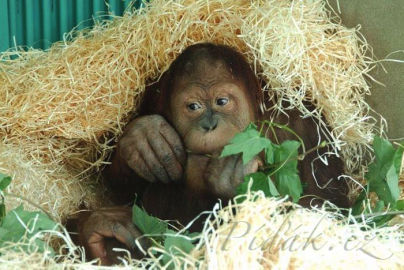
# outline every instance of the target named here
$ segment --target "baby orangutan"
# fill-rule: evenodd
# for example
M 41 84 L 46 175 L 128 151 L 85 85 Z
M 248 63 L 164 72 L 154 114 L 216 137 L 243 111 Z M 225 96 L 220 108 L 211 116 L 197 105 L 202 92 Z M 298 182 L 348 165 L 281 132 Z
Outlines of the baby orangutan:
M 147 212 L 162 219 L 178 220 L 181 224 L 186 224 L 202 211 L 210 209 L 219 197 L 225 202 L 234 196 L 236 188 L 243 180 L 243 176 L 257 171 L 262 162 L 259 155 L 244 166 L 240 156 L 217 158 L 223 148 L 235 134 L 245 129 L 249 123 L 269 119 L 270 112 L 259 112 L 260 105 L 263 101 L 261 88 L 254 73 L 241 54 L 226 46 L 203 43 L 188 47 L 172 64 L 155 88 L 147 91 L 139 116 L 129 123 L 112 158 L 112 164 L 105 170 L 105 178 L 119 199 L 119 203 L 127 203 L 137 195 Z M 134 247 L 135 238 L 141 235 L 131 222 L 130 210 L 100 209 L 91 213 L 80 223 L 80 239 L 92 257 L 99 257 L 104 264 L 111 263 L 106 246 L 108 237 L 115 238 L 130 248 Z M 322 198 L 330 201 L 341 207 L 348 207 L 346 182 L 334 181 L 342 172 L 342 162 L 334 157 L 328 157 L 329 167 L 321 163 L 313 163 L 316 181 L 312 173 L 312 162 L 318 153 L 312 153 L 299 163 L 299 170 L 302 181 L 306 182 L 305 194 L 310 195 L 298 203 L 307 206 L 314 197 L 319 203 Z M 275 117 L 275 122 L 287 125 L 303 138 L 307 150 L 315 146 L 319 140 L 315 122 L 309 118 L 302 119 L 297 111 L 289 111 L 289 117 L 282 115 Z M 290 133 L 281 130 L 277 132 L 277 140 L 295 139 Z M 194 229 L 203 225 L 195 222 Z M 326 150 L 319 150 L 320 154 Z

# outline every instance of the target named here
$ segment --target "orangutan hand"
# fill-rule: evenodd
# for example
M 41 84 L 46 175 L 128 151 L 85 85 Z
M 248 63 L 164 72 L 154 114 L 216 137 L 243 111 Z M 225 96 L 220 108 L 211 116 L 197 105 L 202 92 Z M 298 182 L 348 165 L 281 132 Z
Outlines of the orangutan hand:
M 112 252 L 112 248 L 117 247 L 126 247 L 134 257 L 143 257 L 140 252 L 138 245 L 139 244 L 145 252 L 150 245 L 148 239 L 141 237 L 142 233 L 133 225 L 131 216 L 132 216 L 130 207 L 112 207 L 110 208 L 103 208 L 96 211 L 92 212 L 79 222 L 79 233 L 81 242 L 89 253 L 91 259 L 98 258 L 101 260 L 101 264 L 106 265 L 110 265 L 113 263 L 117 263 L 117 253 Z M 138 244 L 135 242 L 138 237 Z
M 241 155 L 222 158 L 213 158 L 210 160 L 206 170 L 204 178 L 208 185 L 212 193 L 222 198 L 233 198 L 236 194 L 236 188 L 239 184 L 243 182 L 244 176 L 252 173 L 257 172 L 258 168 L 263 164 L 262 160 L 257 156 L 245 165 L 243 165 Z
M 127 165 L 140 176 L 146 180 L 153 182 L 160 181 L 166 183 L 173 181 L 177 181 L 182 178 L 186 157 L 183 145 L 179 136 L 172 126 L 160 115 L 149 115 L 139 117 L 132 121 L 127 128 L 118 145 L 118 152 Z

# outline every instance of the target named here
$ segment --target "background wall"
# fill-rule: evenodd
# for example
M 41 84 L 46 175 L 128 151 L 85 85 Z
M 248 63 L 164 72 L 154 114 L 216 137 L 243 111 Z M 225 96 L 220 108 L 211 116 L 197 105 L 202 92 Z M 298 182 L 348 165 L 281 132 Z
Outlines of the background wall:
M 108 18 L 108 11 L 114 15 L 121 15 L 132 1 L 135 8 L 139 8 L 141 4 L 141 0 L 0 0 L 0 51 L 4 51 L 11 47 L 20 46 L 25 46 L 46 49 L 55 41 L 63 40 L 63 34 L 72 30 L 76 25 L 79 30 L 93 25 L 93 18 Z
M 354 27 L 359 24 L 362 26 L 361 31 L 374 50 L 374 53 L 378 59 L 384 59 L 389 54 L 395 51 L 404 50 L 404 0 L 390 0 L 386 1 L 376 0 L 339 0 L 342 22 L 348 27 Z M 373 82 L 369 81 L 372 87 L 372 95 L 366 98 L 370 105 L 387 119 L 389 129 L 388 134 L 390 138 L 404 138 L 404 63 L 383 62 L 383 66 L 387 69 L 387 74 L 379 67 L 370 74 L 376 79 L 386 85 L 381 86 Z M 396 53 L 388 57 L 398 59 L 404 61 L 404 52 Z M 332 7 L 337 11 L 337 0 L 329 0 Z

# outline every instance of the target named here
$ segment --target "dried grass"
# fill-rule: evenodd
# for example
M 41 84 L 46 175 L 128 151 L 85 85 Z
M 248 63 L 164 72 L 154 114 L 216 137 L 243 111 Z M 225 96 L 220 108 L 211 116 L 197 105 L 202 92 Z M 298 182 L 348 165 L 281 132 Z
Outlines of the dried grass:
M 243 203 L 231 204 L 223 210 L 218 203 L 214 210 L 210 212 L 211 222 L 206 223 L 195 249 L 189 254 L 182 256 L 174 256 L 164 267 L 159 261 L 163 255 L 156 256 L 152 254 L 152 250 L 163 251 L 157 247 L 149 250 L 150 257 L 142 260 L 136 260 L 129 258 L 122 258 L 122 265 L 102 268 L 107 269 L 165 269 L 171 262 L 175 269 L 345 269 L 402 269 L 404 265 L 404 232 L 402 223 L 383 228 L 363 230 L 364 223 L 357 223 L 352 216 L 345 217 L 341 214 L 331 204 L 321 209 L 308 210 L 292 203 L 264 197 L 263 193 L 247 194 L 247 198 Z M 0 256 L 0 269 L 24 269 L 28 263 L 31 269 L 99 269 L 95 261 L 85 263 L 83 251 L 74 246 L 66 233 L 59 233 L 59 237 L 63 239 L 64 243 L 61 248 L 66 255 L 53 258 L 48 255 L 39 253 L 27 254 L 0 249 L 3 256 Z M 329 209 L 336 210 L 332 214 Z
M 332 129 L 330 136 L 336 148 L 341 148 L 349 172 L 359 167 L 367 145 L 372 137 L 373 123 L 366 121 L 369 108 L 363 97 L 370 92 L 364 78 L 369 70 L 369 62 L 364 55 L 367 47 L 355 29 L 347 29 L 336 23 L 331 22 L 322 1 L 171 1 L 156 1 L 138 14 L 130 15 L 97 25 L 86 33 L 74 33 L 75 39 L 56 44 L 47 52 L 40 51 L 18 52 L 19 58 L 13 61 L 8 58 L 13 52 L 1 54 L 0 71 L 0 133 L 3 138 L 4 149 L 20 148 L 21 166 L 16 162 L 15 166 L 2 168 L 7 172 L 16 176 L 11 191 L 30 196 L 32 189 L 44 194 L 42 203 L 55 205 L 55 198 L 46 198 L 49 189 L 43 178 L 48 179 L 62 190 L 57 196 L 74 187 L 85 191 L 89 176 L 100 168 L 111 151 L 108 141 L 114 142 L 120 135 L 129 115 L 138 103 L 147 83 L 156 79 L 185 47 L 200 41 L 208 41 L 231 45 L 244 53 L 254 66 L 258 75 L 268 82 L 268 97 L 275 95 L 288 100 L 306 116 L 324 114 Z M 24 167 L 25 160 L 34 161 L 42 166 L 48 166 L 44 177 L 29 177 L 16 174 L 16 167 Z M 71 204 L 75 206 L 84 201 L 91 205 L 96 200 L 91 193 L 83 197 L 79 192 L 71 192 Z M 302 100 L 312 100 L 317 106 L 316 111 L 309 112 L 302 104 Z M 65 218 L 64 203 L 52 210 Z
M 139 103 L 147 83 L 157 79 L 184 48 L 197 42 L 206 41 L 230 45 L 243 53 L 254 67 L 257 74 L 268 83 L 265 89 L 268 98 L 276 95 L 280 100 L 287 100 L 301 111 L 304 116 L 324 114 L 332 129 L 329 135 L 336 149 L 340 148 L 348 173 L 360 172 L 373 135 L 374 122 L 368 114 L 370 109 L 364 100 L 365 95 L 370 94 L 366 80 L 373 61 L 364 55 L 370 48 L 356 29 L 348 29 L 331 20 L 323 0 L 290 1 L 268 0 L 253 1 L 243 0 L 183 0 L 175 1 L 153 0 L 151 5 L 136 14 L 130 14 L 97 24 L 92 30 L 68 34 L 68 40 L 57 44 L 47 51 L 31 50 L 27 52 L 13 50 L 0 55 L 0 154 L 2 158 L 0 170 L 13 176 L 14 180 L 8 192 L 18 194 L 38 203 L 58 220 L 63 221 L 82 204 L 92 207 L 107 203 L 103 197 L 103 191 L 97 180 L 99 171 L 103 166 L 124 126 Z M 287 254 L 283 252 L 277 264 L 291 257 L 296 263 L 307 257 L 307 253 Z M 316 104 L 316 111 L 308 111 L 302 104 L 303 100 L 310 100 Z M 7 199 L 9 208 L 17 203 Z M 289 108 L 281 108 L 279 102 L 277 109 L 284 112 Z M 10 56 L 19 54 L 17 59 L 11 60 Z M 307 218 L 310 212 L 304 212 Z
M 359 228 L 364 224 L 347 224 L 355 220 L 351 217 L 345 218 L 337 212 L 332 214 L 324 208 L 308 210 L 290 203 L 263 198 L 262 194 L 255 194 L 246 201 L 220 211 L 214 222 L 205 228 L 205 233 L 210 232 L 209 237 L 202 247 L 204 257 L 203 264 L 209 269 L 360 269 L 400 269 L 403 265 L 403 244 L 399 242 L 404 239 L 404 233 L 398 229 L 402 224 L 381 229 L 371 229 L 365 232 Z M 235 209 L 236 215 L 233 215 L 231 208 Z M 246 222 L 250 225 L 248 232 Z M 220 223 L 219 229 L 214 228 Z

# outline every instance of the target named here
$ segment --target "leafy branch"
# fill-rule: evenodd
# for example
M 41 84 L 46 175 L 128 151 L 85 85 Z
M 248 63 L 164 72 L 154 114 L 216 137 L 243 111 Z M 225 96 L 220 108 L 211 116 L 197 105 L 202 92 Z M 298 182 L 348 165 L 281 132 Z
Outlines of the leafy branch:
M 395 213 L 404 210 L 404 200 L 399 199 L 400 195 L 399 180 L 404 149 L 404 144 L 397 144 L 397 149 L 387 140 L 376 136 L 373 141 L 374 161 L 368 166 L 368 171 L 365 175 L 366 183 L 364 189 L 358 197 L 352 209 L 352 214 L 364 218 L 370 216 L 373 218 L 369 221 L 378 226 L 382 226 L 396 215 Z M 370 193 L 376 194 L 377 200 L 372 203 L 370 199 Z
M 166 252 L 161 253 L 161 264 L 167 269 L 174 269 L 174 265 L 170 262 L 172 257 L 182 256 L 189 253 L 195 247 L 193 243 L 196 237 L 200 233 L 190 233 L 186 231 L 181 233 L 179 233 L 171 229 L 168 222 L 163 221 L 155 217 L 149 215 L 142 209 L 135 204 L 132 209 L 132 221 L 138 229 L 152 241 L 153 245 L 158 247 Z
M 295 203 L 301 198 L 302 190 L 302 185 L 297 170 L 297 161 L 303 159 L 309 154 L 323 147 L 328 146 L 326 142 L 306 151 L 301 138 L 296 133 L 286 126 L 281 125 L 267 121 L 265 121 L 258 132 L 256 125 L 251 124 L 241 133 L 237 134 L 223 150 L 221 157 L 237 154 L 242 154 L 244 164 L 248 163 L 253 157 L 264 151 L 265 155 L 265 164 L 261 167 L 261 171 L 247 176 L 237 189 L 237 194 L 245 194 L 248 190 L 251 181 L 253 182 L 250 187 L 251 191 L 262 190 L 267 197 L 290 196 Z M 364 190 L 358 197 L 351 211 L 353 215 L 368 218 L 378 226 L 384 225 L 388 221 L 404 209 L 404 200 L 399 200 L 400 190 L 398 183 L 404 149 L 404 145 L 396 143 L 396 148 L 388 141 L 382 138 L 375 136 L 373 144 L 373 148 L 375 156 L 374 161 L 369 165 L 369 169 L 365 177 L 367 183 Z M 294 135 L 299 141 L 285 141 L 280 144 L 275 144 L 265 136 L 268 130 L 272 130 L 275 140 L 277 140 L 274 127 L 283 129 Z M 372 207 L 370 201 L 370 192 L 376 193 L 378 199 Z M 302 154 L 298 155 L 297 151 L 299 147 L 303 148 Z M 268 126 L 264 134 L 264 124 Z
M 263 171 L 246 176 L 243 183 L 237 189 L 237 194 L 243 194 L 247 192 L 248 186 L 250 181 L 254 182 L 251 187 L 251 191 L 262 190 L 266 196 L 290 196 L 295 203 L 300 199 L 303 189 L 297 169 L 297 161 L 318 148 L 311 149 L 308 151 L 303 150 L 303 154 L 299 155 L 298 150 L 303 144 L 302 139 L 293 131 L 288 127 L 267 121 L 265 121 L 259 132 L 254 124 L 250 124 L 243 132 L 238 134 L 231 140 L 229 145 L 225 146 L 220 157 L 223 157 L 241 153 L 244 165 L 263 151 L 265 155 L 265 163 Z M 282 128 L 296 136 L 299 141 L 288 140 L 279 144 L 275 144 L 263 134 L 263 128 L 264 124 L 269 125 L 269 128 L 273 127 Z M 274 177 L 274 184 L 271 177 Z
M 40 206 L 21 196 L 7 193 L 3 191 L 10 185 L 12 178 L 0 173 L 0 193 L 1 197 L 0 208 L 0 247 L 4 247 L 8 245 L 8 243 L 20 243 L 21 245 L 12 247 L 17 250 L 20 248 L 28 252 L 43 252 L 47 250 L 54 254 L 53 250 L 42 238 L 37 238 L 33 241 L 29 241 L 39 233 L 45 231 L 57 229 L 57 224 L 53 221 L 47 212 L 37 212 L 25 211 L 21 205 L 18 207 L 6 213 L 5 200 L 5 196 L 12 196 L 26 201 L 42 210 Z
M 290 196 L 295 203 L 302 197 L 303 190 L 297 168 L 298 161 L 303 159 L 311 153 L 328 145 L 324 142 L 311 149 L 305 150 L 302 139 L 292 130 L 288 127 L 267 121 L 263 123 L 275 133 L 274 127 L 283 129 L 294 135 L 298 139 L 279 143 L 274 133 L 276 144 L 266 137 L 263 124 L 258 132 L 256 125 L 251 124 L 242 132 L 236 135 L 223 150 L 220 157 L 241 154 L 245 165 L 257 155 L 264 152 L 266 162 L 260 171 L 246 176 L 243 181 L 237 188 L 237 194 L 246 194 L 248 190 L 255 191 L 261 190 L 268 197 Z M 404 206 L 404 200 L 398 200 L 399 192 L 398 179 L 404 148 L 404 144 L 398 144 L 396 149 L 386 140 L 375 136 L 373 146 L 376 160 L 369 166 L 369 171 L 366 175 L 367 182 L 366 189 L 361 193 L 351 211 L 356 219 L 367 219 L 379 226 L 384 224 L 396 215 L 403 214 Z M 173 269 L 175 265 L 169 264 L 170 256 L 182 256 L 194 248 L 193 235 L 186 232 L 181 234 L 170 229 L 168 223 L 149 215 L 143 210 L 134 204 L 133 209 L 133 223 L 145 234 L 151 236 L 154 245 L 165 251 L 161 255 L 161 262 L 166 268 Z M 369 200 L 369 192 L 375 192 L 379 198 L 374 207 L 370 207 Z M 299 147 L 303 148 L 302 153 L 298 154 Z
M 47 215 L 47 217 L 51 220 L 53 220 L 53 218 L 50 213 L 38 204 L 27 198 L 16 194 L 5 192 L 3 192 L 4 196 L 13 197 L 21 200 L 24 201 L 38 209 Z
M 296 132 L 291 129 L 286 125 L 284 125 L 269 121 L 270 120 L 264 120 L 261 125 L 260 134 L 262 134 L 263 128 L 267 126 L 270 130 L 271 129 L 273 135 L 275 139 L 277 144 L 279 144 L 280 143 L 277 138 L 276 132 L 274 128 L 275 127 L 286 131 L 290 133 L 296 137 L 296 138 L 300 143 L 304 154 L 306 152 L 306 148 L 303 140 Z M 263 134 L 266 135 L 266 134 L 267 133 Z

